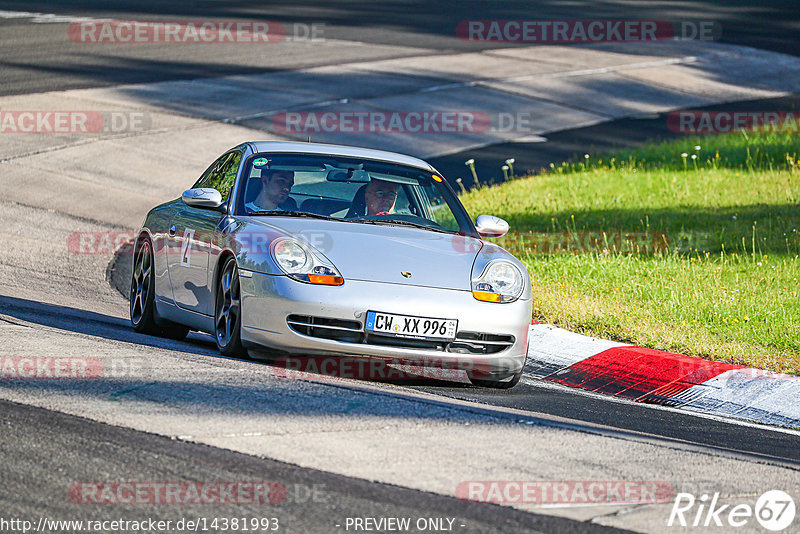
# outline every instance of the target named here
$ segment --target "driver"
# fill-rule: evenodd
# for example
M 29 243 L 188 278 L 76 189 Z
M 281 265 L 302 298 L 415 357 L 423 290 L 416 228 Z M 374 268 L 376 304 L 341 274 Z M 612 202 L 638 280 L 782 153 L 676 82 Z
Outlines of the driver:
M 294 184 L 294 172 L 289 170 L 263 170 L 261 174 L 262 186 L 260 193 L 252 202 L 247 203 L 245 207 L 250 211 L 267 211 L 279 209 L 289 211 L 298 209 L 296 203 L 289 195 Z
M 365 197 L 366 211 L 366 216 L 375 215 L 388 214 L 393 211 L 396 203 L 399 184 L 378 179 L 372 179 L 367 185 L 364 193 Z

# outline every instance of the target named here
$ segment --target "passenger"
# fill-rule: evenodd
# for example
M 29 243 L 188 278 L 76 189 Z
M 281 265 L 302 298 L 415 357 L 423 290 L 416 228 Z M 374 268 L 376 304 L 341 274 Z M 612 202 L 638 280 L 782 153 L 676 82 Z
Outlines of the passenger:
M 294 172 L 286 170 L 263 170 L 261 174 L 262 186 L 260 193 L 254 200 L 246 204 L 245 206 L 249 212 L 256 211 L 262 211 L 281 210 L 292 211 L 297 209 L 297 204 L 289 195 L 294 184 Z

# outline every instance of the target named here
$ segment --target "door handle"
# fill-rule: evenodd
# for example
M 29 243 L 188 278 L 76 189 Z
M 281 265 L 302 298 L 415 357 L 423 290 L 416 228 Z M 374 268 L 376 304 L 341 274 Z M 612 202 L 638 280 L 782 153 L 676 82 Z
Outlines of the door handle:
M 170 237 L 174 237 L 176 234 L 177 230 L 175 226 L 174 225 L 169 228 L 169 235 Z

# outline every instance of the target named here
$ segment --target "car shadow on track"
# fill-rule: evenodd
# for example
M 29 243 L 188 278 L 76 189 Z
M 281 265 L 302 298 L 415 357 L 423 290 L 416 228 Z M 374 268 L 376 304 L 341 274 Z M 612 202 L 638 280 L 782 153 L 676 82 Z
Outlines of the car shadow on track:
M 204 417 L 204 423 L 186 422 L 186 426 L 173 432 L 202 433 L 208 431 L 206 417 L 222 424 L 234 417 L 290 416 L 341 417 L 358 415 L 369 418 L 396 418 L 404 420 L 469 422 L 478 420 L 496 423 L 498 418 L 425 399 L 395 397 L 392 390 L 365 390 L 354 386 L 354 381 L 315 373 L 287 374 L 285 369 L 262 362 L 237 360 L 219 355 L 210 336 L 195 334 L 186 341 L 174 341 L 135 333 L 125 320 L 95 312 L 7 296 L 0 296 L 0 320 L 39 332 L 42 327 L 118 342 L 114 347 L 102 342 L 90 347 L 85 354 L 65 351 L 62 358 L 88 362 L 87 371 L 64 377 L 24 377 L 3 365 L 0 395 L 10 400 L 28 402 L 32 399 L 51 399 L 64 398 L 80 412 L 98 410 L 151 418 L 177 413 Z M 22 357 L 5 359 L 57 360 L 58 346 L 47 345 L 47 354 L 36 354 L 36 349 L 26 347 L 23 341 L 13 350 Z M 398 383 L 442 385 L 448 382 L 422 379 Z M 46 344 L 48 337 L 63 342 L 51 332 L 42 332 L 40 337 Z M 29 333 L 17 336 L 19 340 L 32 339 Z M 141 350 L 142 346 L 164 351 Z
M 41 302 L 4 295 L 0 295 L 0 315 L 25 322 L 114 341 L 227 360 L 238 360 L 218 354 L 212 335 L 192 331 L 184 342 L 137 333 L 131 327 L 128 321 L 120 318 L 82 309 Z M 353 364 L 361 359 L 348 358 L 348 368 L 336 363 L 342 361 L 341 357 L 313 358 L 299 356 L 295 358 L 284 358 L 273 361 L 258 358 L 247 362 L 253 365 L 270 368 L 275 376 L 293 380 L 315 380 L 336 381 L 345 378 L 368 382 L 412 386 L 445 387 L 466 388 L 465 377 L 449 374 L 445 375 L 448 379 L 439 379 L 427 369 L 417 373 L 404 371 L 394 372 L 384 365 L 376 372 L 369 374 L 370 369 L 375 370 L 375 366 Z

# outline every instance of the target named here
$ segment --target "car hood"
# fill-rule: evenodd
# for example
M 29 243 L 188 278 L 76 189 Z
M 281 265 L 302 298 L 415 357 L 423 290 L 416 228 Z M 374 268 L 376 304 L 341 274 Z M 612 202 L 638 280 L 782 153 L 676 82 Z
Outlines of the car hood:
M 244 226 L 236 233 L 268 230 L 279 234 L 301 239 L 326 256 L 337 268 L 345 280 L 361 280 L 462 290 L 470 292 L 472 267 L 478 253 L 484 245 L 481 239 L 400 226 L 379 225 L 275 216 L 243 218 Z

